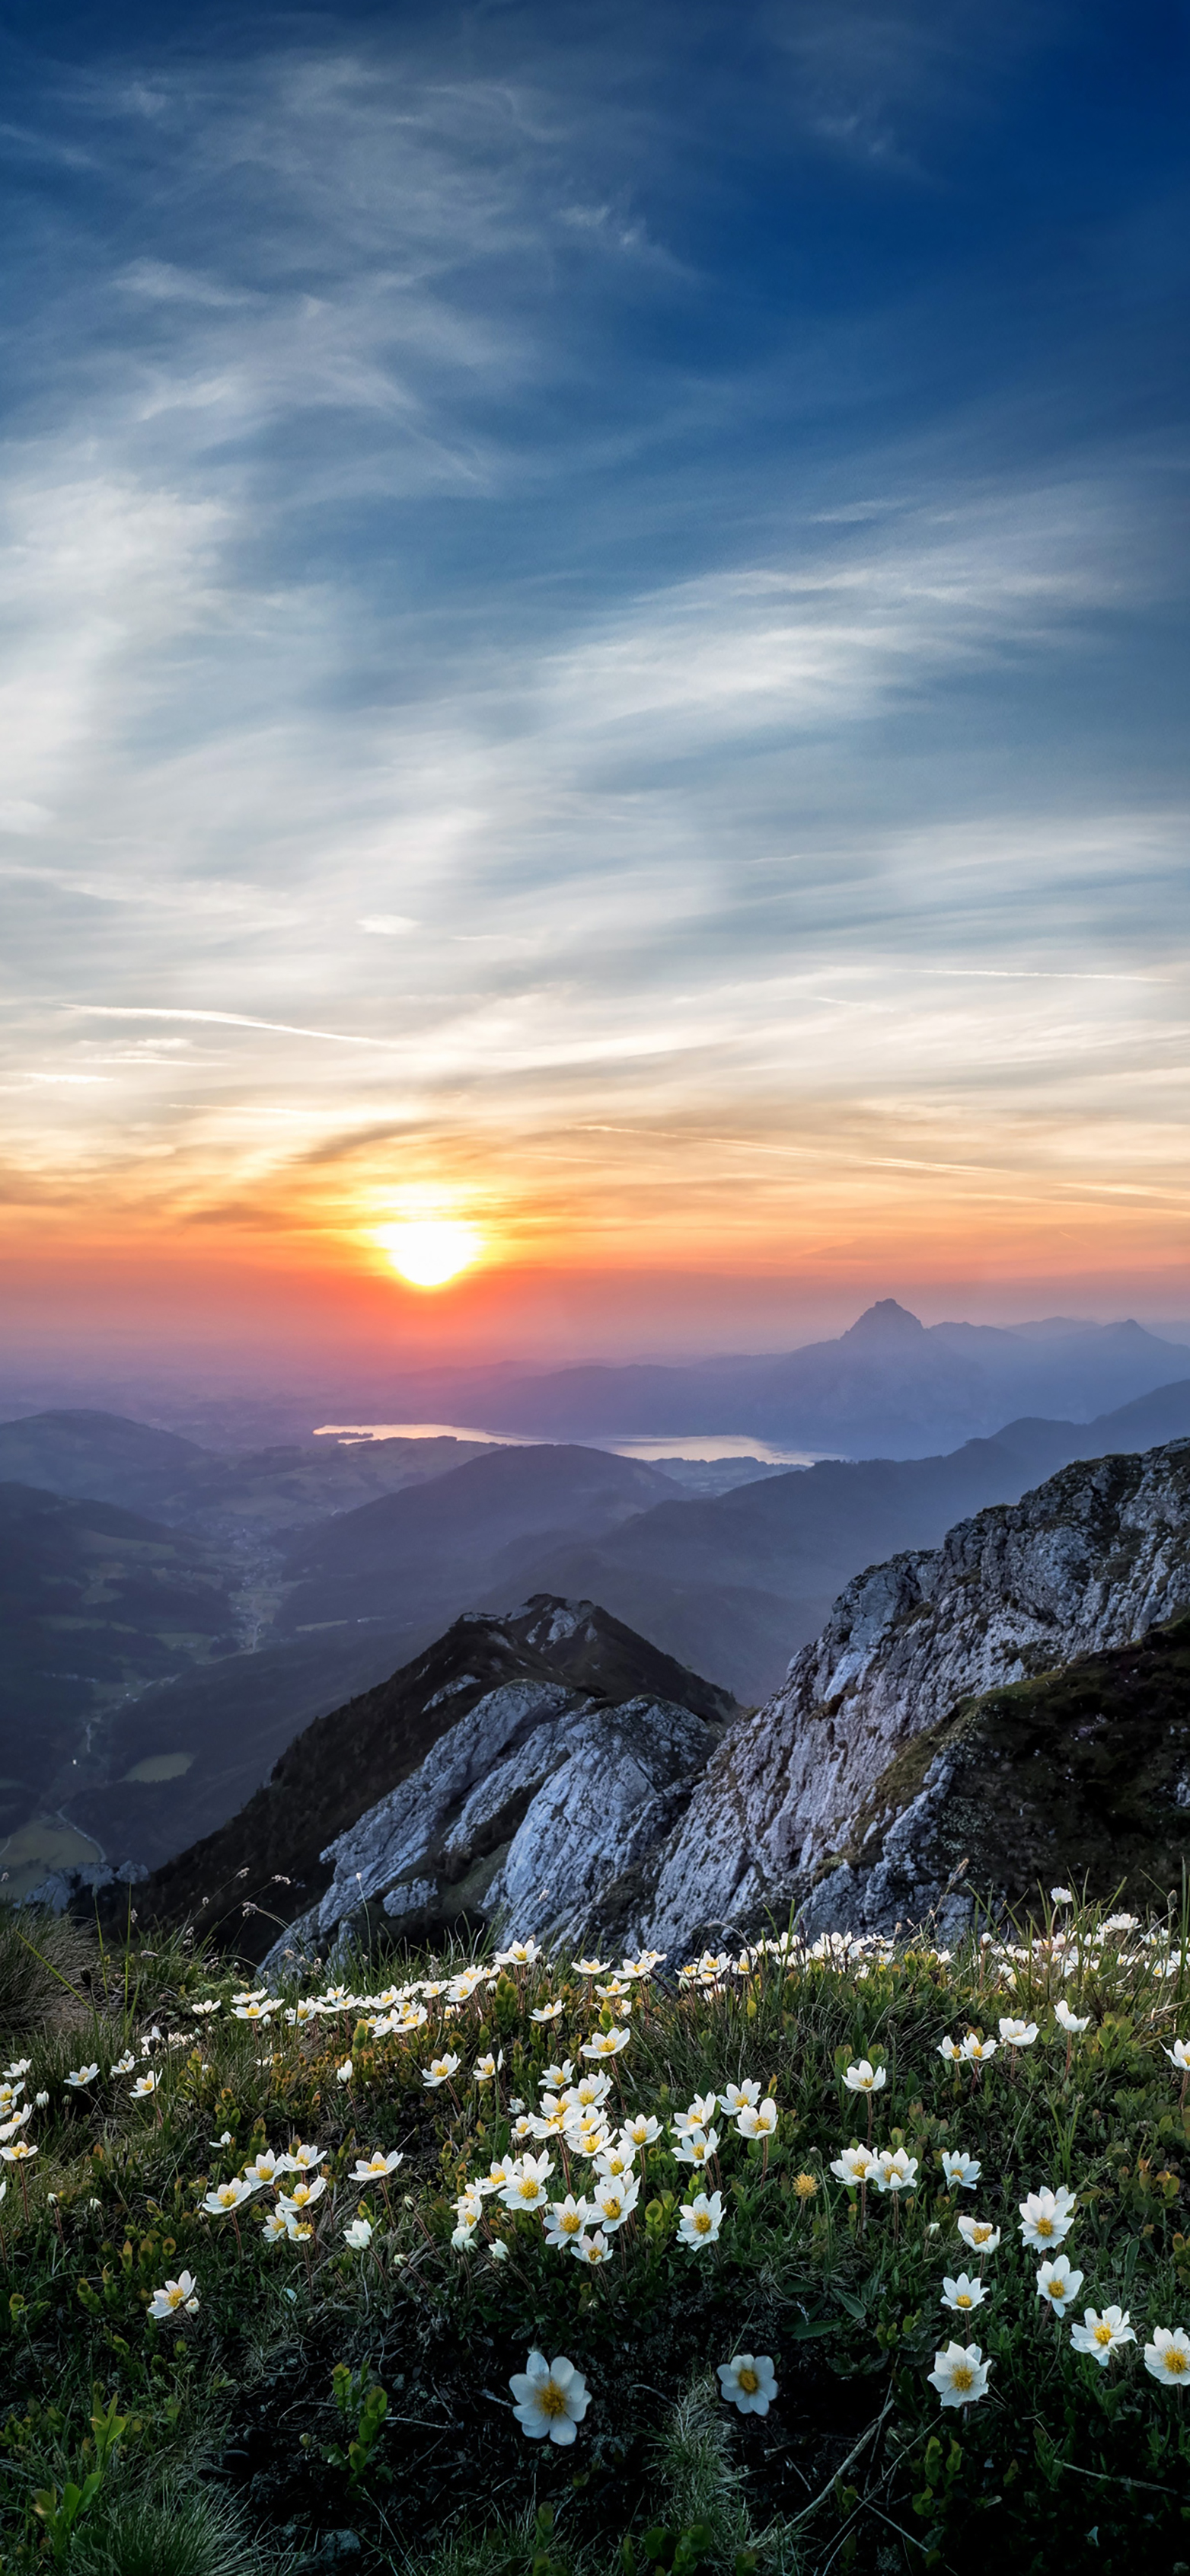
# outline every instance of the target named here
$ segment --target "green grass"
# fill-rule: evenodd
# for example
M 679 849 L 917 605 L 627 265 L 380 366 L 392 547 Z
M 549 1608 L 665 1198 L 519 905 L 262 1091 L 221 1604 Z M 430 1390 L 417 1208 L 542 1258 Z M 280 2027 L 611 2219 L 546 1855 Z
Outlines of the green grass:
M 618 2576 L 652 2567 L 815 2575 L 850 2566 L 973 2571 L 1014 2556 L 1014 2572 L 1135 2568 L 1140 2545 L 1190 2564 L 1190 2394 L 1157 2384 L 1142 2360 L 1154 2327 L 1190 2324 L 1190 2240 L 1182 2231 L 1190 2122 L 1165 2048 L 1190 2032 L 1185 1922 L 1107 1929 L 1102 1910 L 1073 1908 L 1064 1950 L 1042 1929 L 1018 1948 L 972 1938 L 955 1952 L 762 1953 L 681 1983 L 672 1963 L 631 1987 L 630 2041 L 608 2064 L 616 2119 L 640 2107 L 660 2120 L 634 2213 L 595 2272 L 545 2242 L 541 2220 L 488 2196 L 470 2242 L 452 2246 L 458 2196 L 515 2147 L 516 2102 L 537 2108 L 543 2069 L 612 2024 L 619 2005 L 569 1962 L 493 1969 L 454 2013 L 434 1994 L 417 2031 L 376 2034 L 378 1988 L 456 1974 L 466 1961 L 347 1961 L 334 2009 L 291 2026 L 235 2019 L 232 1974 L 184 1939 L 80 1954 L 29 1989 L 26 2092 L 49 2094 L 23 2133 L 38 2155 L 7 2172 L 0 2299 L 0 2505 L 5 2571 L 58 2566 L 97 2576 L 263 2576 L 335 2565 L 369 2576 Z M 1122 2303 L 1139 2338 L 1101 2371 L 1040 2302 L 1016 2207 L 1027 2192 L 1065 2183 L 1078 2197 L 1066 2251 L 1086 2278 L 1074 2311 Z M 750 2076 L 777 2101 L 776 2136 L 749 2143 L 720 2112 L 716 2174 L 725 2212 L 718 2241 L 694 2253 L 680 2241 L 680 2209 L 707 2180 L 676 2160 L 671 2123 L 694 2099 Z M 202 2214 L 203 2197 L 259 2151 L 301 2139 L 320 2150 L 308 2241 L 264 2241 L 273 2190 L 258 2190 L 233 2219 Z M 525 2439 L 507 2385 L 531 2349 L 571 2358 L 591 2395 L 572 2447 Z M 918 2159 L 915 2187 L 898 2196 L 847 2191 L 829 2169 L 868 2121 L 842 2070 L 865 2055 L 887 2073 L 874 2105 L 874 2140 Z M 979 2268 L 955 2231 L 960 2205 L 1001 2226 L 984 2304 L 963 2324 L 940 2305 L 943 2276 Z M 927 2375 L 951 2335 L 992 2359 L 989 2394 L 969 2409 L 943 2409 Z M 719 2397 L 715 2366 L 742 2351 L 772 2356 L 779 2392 L 768 2417 L 741 2417 Z M 995 2031 L 1002 2013 L 1038 2021 L 1036 2045 L 956 2070 L 938 2052 L 943 2035 Z M 152 2294 L 186 2268 L 198 2280 L 198 2313 L 155 2323 Z M 981 2160 L 977 2191 L 948 2191 L 940 2157 L 956 2147 Z M 17 1926 L 48 1954 L 61 1929 L 0 1916 L 0 1980 Z M 404 2155 L 385 2190 L 350 2170 L 377 2147 Z M 128 2048 L 160 2081 L 142 2102 L 112 2067 Z M 461 2060 L 451 2083 L 427 2089 L 421 2070 L 447 2049 Z M 1052 2010 L 1063 1995 L 1089 2024 L 1068 2046 Z M 558 2139 L 522 2143 L 554 2158 L 549 2197 L 566 2190 Z M 478 2058 L 503 2053 L 496 2083 L 475 2083 Z M 362 2253 L 343 2240 L 359 2214 L 374 2230 Z M 80 2092 L 66 2074 L 95 2060 L 100 2076 Z M 590 2167 L 570 2150 L 574 2189 L 589 2188 Z

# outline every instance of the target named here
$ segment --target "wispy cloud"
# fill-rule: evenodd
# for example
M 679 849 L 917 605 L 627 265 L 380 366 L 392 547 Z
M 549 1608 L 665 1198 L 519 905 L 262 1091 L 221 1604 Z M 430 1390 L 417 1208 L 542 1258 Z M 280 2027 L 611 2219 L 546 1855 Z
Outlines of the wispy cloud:
M 929 272 L 918 238 L 882 268 L 873 218 L 947 186 L 955 135 L 1059 23 L 1016 12 L 993 28 L 958 0 L 946 11 L 812 8 L 762 12 L 755 174 L 732 156 L 739 67 L 720 92 L 662 85 L 648 28 L 624 67 L 578 14 L 528 16 L 524 42 L 483 24 L 465 63 L 429 16 L 404 38 L 336 20 L 327 41 L 247 38 L 236 58 L 94 62 L 41 99 L 38 112 L 123 212 L 47 228 L 0 460 L 0 826 L 12 1153 L 25 1186 L 204 1225 L 247 1203 L 347 1233 L 391 1185 L 393 1153 L 540 1230 L 744 1226 L 731 1195 L 751 1154 L 770 1175 L 746 1194 L 757 1241 L 782 1227 L 782 1155 L 845 1173 L 981 1173 L 996 1190 L 1128 1189 L 1127 1157 L 1158 1181 L 1174 1130 L 1185 802 L 1163 663 L 1178 582 L 1164 445 L 1125 416 L 1087 430 L 1084 389 L 1103 361 L 1054 293 L 1047 365 L 1019 346 L 977 258 Z M 136 1022 L 187 1025 L 188 1046 L 140 1044 Z M 780 261 L 729 243 L 781 224 Z M 827 1233 L 864 1217 L 829 1185 Z

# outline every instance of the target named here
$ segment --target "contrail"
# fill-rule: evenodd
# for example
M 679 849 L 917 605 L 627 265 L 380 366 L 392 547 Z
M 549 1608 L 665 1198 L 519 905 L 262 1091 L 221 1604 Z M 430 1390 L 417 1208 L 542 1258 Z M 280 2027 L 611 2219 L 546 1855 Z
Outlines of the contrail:
M 142 1006 L 123 1006 L 62 1004 L 63 1010 L 82 1015 L 181 1021 L 238 1026 L 281 1034 L 299 1035 L 331 1043 L 387 1049 L 399 1042 L 272 1022 L 262 1019 L 220 1011 Z

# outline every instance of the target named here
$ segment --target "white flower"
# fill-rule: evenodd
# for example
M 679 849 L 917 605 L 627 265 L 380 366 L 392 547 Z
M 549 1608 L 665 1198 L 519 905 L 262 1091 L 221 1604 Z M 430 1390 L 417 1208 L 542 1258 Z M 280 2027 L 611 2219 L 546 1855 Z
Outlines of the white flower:
M 572 2105 L 578 2109 L 595 2108 L 606 2102 L 612 2090 L 612 2077 L 605 2073 L 589 2073 L 581 2076 L 576 2084 L 568 2088 L 563 2097 L 568 2107 Z
M 1048 2190 L 1030 2194 L 1019 2204 L 1021 2241 L 1027 2246 L 1035 2246 L 1043 2253 L 1061 2244 L 1070 2229 L 1077 2204 L 1075 2195 L 1063 2187 L 1056 2194 Z
M 564 2086 L 572 2083 L 574 2071 L 572 2062 L 568 2059 L 559 2064 L 554 2063 L 544 2069 L 539 2080 L 541 2089 L 558 2091 Z M 502 2052 L 496 2063 L 502 2064 Z
M 771 2357 L 757 2357 L 747 2353 L 734 2356 L 730 2362 L 716 2366 L 723 2399 L 737 2407 L 741 2414 L 766 2415 L 778 2389 Z
M 928 2375 L 929 2381 L 939 2392 L 942 2405 L 960 2407 L 977 2402 L 986 2392 L 991 2364 L 984 2361 L 981 2348 L 976 2344 L 965 2348 L 953 2340 L 946 2349 L 936 2352 L 934 2370 Z
M 636 2154 L 635 2146 L 629 2144 L 605 2148 L 593 2159 L 596 2172 L 607 2180 L 619 2181 L 632 2172 Z
M 1073 1905 L 1075 1901 L 1074 1891 L 1064 1886 L 1057 1885 L 1050 1888 L 1050 1896 L 1053 1903 L 1059 1906 L 1066 1906 Z
M 970 2215 L 964 2214 L 957 2218 L 957 2229 L 970 2249 L 983 2257 L 988 2257 L 996 2251 L 1001 2241 L 1001 2231 L 987 2222 L 983 2222 Z
M 958 2187 L 974 2189 L 981 2175 L 982 2170 L 981 2163 L 964 2152 L 945 2151 L 941 2159 L 948 2190 Z
M 336 2079 L 339 2084 L 345 2087 L 351 2084 L 354 2070 L 352 2057 L 349 2055 L 336 2066 Z
M 373 2232 L 372 2223 L 365 2217 L 359 2216 L 348 2225 L 343 2231 L 345 2242 L 351 2250 L 360 2251 L 366 2250 L 370 2243 Z
M 385 2178 L 397 2170 L 404 2160 L 403 2151 L 394 2150 L 387 2153 L 377 2147 L 369 2160 L 358 2159 L 352 2171 L 352 2180 L 366 2181 Z
M 719 2105 L 724 2113 L 736 2118 L 744 2108 L 754 2108 L 761 2098 L 761 2084 L 754 2079 L 747 2079 L 739 2084 L 731 2083 L 719 2098 Z
M 1027 2047 L 1034 2044 L 1038 2036 L 1038 2024 L 1017 2019 L 1000 2017 L 998 2025 L 1001 2042 L 1012 2049 Z
M 245 2178 L 220 2184 L 208 2192 L 201 2206 L 204 2211 L 212 2215 L 233 2213 L 247 2200 L 251 2198 L 256 2185 Z
M 723 2212 L 721 2194 L 717 2190 L 710 2195 L 700 2193 L 693 2202 L 682 2206 L 679 2216 L 679 2242 L 692 2250 L 702 2250 L 716 2242 L 721 2229 Z
M 503 2064 L 503 2054 L 502 2049 L 496 2056 L 489 2052 L 478 2059 L 473 2072 L 473 2079 L 478 2085 L 494 2080 Z
M 876 2068 L 865 2058 L 848 2066 L 844 2073 L 844 2085 L 851 2091 L 870 2095 L 884 2088 L 887 2081 L 887 2072 L 884 2066 Z
M 686 2163 L 694 2167 L 702 2167 L 715 2155 L 719 2142 L 719 2132 L 714 2129 L 704 2132 L 692 2128 L 677 2144 L 674 2149 L 675 2160 Z
M 677 2135 L 686 2135 L 693 2131 L 704 2131 L 713 2120 L 717 2109 L 718 2097 L 714 2092 L 708 2092 L 704 2097 L 696 2096 L 686 2111 L 675 2115 L 670 2127 Z
M 634 2149 L 646 2148 L 656 2142 L 662 2134 L 660 2122 L 656 2116 L 638 2112 L 623 2124 L 620 2133 L 621 2141 L 626 2147 L 630 2145 Z
M 610 2258 L 611 2248 L 602 2229 L 596 2229 L 593 2234 L 584 2233 L 571 2242 L 571 2252 L 580 2261 L 596 2269 Z
M 545 2220 L 545 2239 L 549 2245 L 561 2248 L 576 2242 L 583 2233 L 589 2220 L 596 2213 L 586 2200 L 576 2200 L 573 2194 L 567 2194 L 565 2198 L 549 2205 Z
M 501 2195 L 505 2205 L 515 2211 L 540 2209 L 546 2202 L 545 2180 L 554 2170 L 553 2160 L 545 2153 L 538 2157 L 526 2155 L 514 2165 Z
M 278 2006 L 271 2001 L 262 2005 L 259 2001 L 234 2006 L 235 2017 L 246 2022 L 267 2022 Z
M 92 2063 L 76 2070 L 69 2071 L 65 2079 L 67 2085 L 76 2088 L 87 2086 L 95 2080 L 99 2072 L 98 2063 Z
M 608 1974 L 611 1964 L 594 1959 L 582 1958 L 574 1962 L 574 1972 L 578 1975 L 592 1977 Z
M 1089 2354 L 1104 2368 L 1108 2367 L 1113 2351 L 1137 2339 L 1131 2326 L 1128 2313 L 1117 2305 L 1107 2307 L 1101 2314 L 1088 2307 L 1084 2312 L 1084 2324 L 1071 2327 L 1071 2345 L 1077 2352 Z
M 593 2033 L 590 2039 L 581 2046 L 580 2054 L 587 2060 L 598 2060 L 616 2056 L 628 2045 L 632 2034 L 629 2028 L 618 2026 L 608 2031 L 600 2031 Z
M 965 2271 L 954 2277 L 944 2277 L 941 2304 L 957 2313 L 964 2313 L 981 2304 L 988 2293 L 981 2280 L 971 2279 Z
M 909 2157 L 904 2147 L 894 2151 L 886 2149 L 881 2151 L 872 2178 L 879 2192 L 909 2190 L 915 2189 L 918 2170 L 918 2159 Z
M 560 2445 L 571 2445 L 576 2437 L 576 2427 L 587 2411 L 589 2396 L 584 2379 L 569 2360 L 560 2356 L 549 2365 L 539 2351 L 529 2353 L 525 2373 L 511 2375 L 509 2383 L 514 2400 L 514 2417 L 530 2438 L 548 2437 Z
M 767 2139 L 775 2134 L 779 2116 L 775 2101 L 767 2097 L 757 2105 L 745 2107 L 737 2116 L 736 2125 L 738 2134 L 745 2139 Z
M 625 2182 L 602 2177 L 596 2184 L 591 2195 L 593 2213 L 598 2213 L 599 2223 L 605 2231 L 618 2229 L 631 2216 L 639 2197 L 639 2182 L 631 2175 Z
M 305 2242 L 313 2237 L 314 2231 L 312 2223 L 301 2219 L 291 2210 L 285 2210 L 285 2230 L 287 2238 L 290 2242 Z
M 546 2024 L 558 2018 L 564 2010 L 563 1999 L 557 1999 L 542 2007 L 536 2008 L 532 2011 L 530 2017 L 533 2022 L 539 2024 Z
M 272 2185 L 288 2168 L 288 2159 L 267 2149 L 259 2152 L 255 2158 L 244 2165 L 243 2175 L 254 2183 Z
M 132 2086 L 131 2090 L 133 2099 L 149 2097 L 157 2090 L 160 2079 L 155 2072 L 150 2071 L 138 2077 Z
M 1083 2283 L 1084 2276 L 1081 2271 L 1071 2271 L 1068 2257 L 1061 2254 L 1051 2260 L 1047 2259 L 1039 2266 L 1036 2276 L 1038 2296 L 1048 2302 L 1057 2318 L 1064 2316 L 1066 2307 L 1072 2303 Z
M 41 2109 L 47 2108 L 50 2100 L 49 2090 L 39 2090 L 34 2097 L 34 2107 Z
M 1180 2040 L 1176 2040 L 1172 2049 L 1167 2047 L 1164 2052 L 1173 2064 L 1183 2073 L 1190 2072 L 1190 2043 Z
M 1152 2341 L 1144 2346 L 1145 2368 L 1164 2385 L 1181 2389 L 1190 2384 L 1190 2337 L 1185 2328 L 1156 2327 Z
M 862 2146 L 852 2145 L 830 2164 L 830 2172 L 851 2189 L 873 2179 L 878 2161 L 874 2151 Z
M 324 2161 L 325 2151 L 318 2147 L 304 2144 L 299 2141 L 293 2144 L 285 2161 L 289 2172 L 308 2171 L 317 2167 Z
M 219 2148 L 226 2148 L 234 2143 L 231 2131 L 226 2128 L 217 2138 L 208 2141 L 209 2145 Z
M 982 2039 L 973 2031 L 968 2031 L 963 2040 L 959 2053 L 963 2060 L 976 2063 L 982 2063 L 990 2060 L 997 2050 L 998 2042 L 992 2039 Z
M 430 2065 L 422 2070 L 423 2085 L 428 2089 L 436 2089 L 442 2085 L 448 2083 L 457 2071 L 461 2061 L 458 2054 L 448 2054 L 431 2061 Z
M 184 2270 L 176 2281 L 167 2280 L 165 2286 L 154 2293 L 147 2314 L 158 2320 L 166 2319 L 181 2310 L 188 2315 L 195 2315 L 199 2304 L 196 2282 L 188 2270 Z
M 1077 2017 L 1063 1998 L 1054 2005 L 1055 2017 L 1063 2030 L 1070 2036 L 1081 2034 L 1089 2027 L 1090 2016 Z
M 499 2264 L 508 2259 L 509 2253 L 509 2246 L 504 2239 L 496 2237 L 489 2243 L 488 2250 L 490 2261 Z
M 20 2163 L 35 2157 L 39 2151 L 37 2147 L 30 2144 L 27 2140 L 17 2139 L 15 2143 L 3 2145 L 0 2149 L 0 2156 L 8 2163 Z
M 278 2206 L 288 2214 L 303 2212 L 320 2198 L 326 2189 L 325 2177 L 317 2174 L 312 2181 L 300 2181 L 294 2185 L 293 2193 L 278 2192 Z

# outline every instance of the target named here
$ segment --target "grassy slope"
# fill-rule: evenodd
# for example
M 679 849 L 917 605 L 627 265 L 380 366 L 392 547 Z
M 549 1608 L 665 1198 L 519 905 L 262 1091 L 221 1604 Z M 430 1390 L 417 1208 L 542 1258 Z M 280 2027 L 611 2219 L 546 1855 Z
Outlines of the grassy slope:
M 872 1818 L 917 1796 L 933 1759 L 944 1754 L 954 1770 L 938 1832 L 937 1867 L 945 1878 L 965 1860 L 972 1884 L 1000 1888 L 1016 1904 L 1050 1871 L 1055 1849 L 1077 1881 L 1105 1894 L 1115 1888 L 1128 1904 L 1147 1905 L 1190 1864 L 1190 1616 L 1149 1630 L 1140 1643 L 1084 1658 L 1024 1682 L 966 1700 L 940 1724 L 913 1738 L 883 1774 L 858 1820 L 847 1856 L 856 1856 Z
M 306 2024 L 247 2025 L 231 2015 L 228 1983 L 183 1944 L 93 1963 L 87 2008 L 37 1970 L 74 2022 L 31 2041 L 28 2083 L 50 2097 L 32 2125 L 27 2217 L 15 2171 L 2 2214 L 10 2293 L 0 2305 L 6 2570 L 50 2563 L 33 2490 L 62 2497 L 96 2459 L 91 2421 L 114 2398 L 125 2427 L 99 2491 L 60 2559 L 89 2573 L 95 2542 L 174 2494 L 209 2495 L 212 2476 L 263 2530 L 266 2566 L 350 2527 L 358 2576 L 389 2568 L 443 2576 L 612 2576 L 654 2521 L 705 2526 L 700 2564 L 725 2576 L 749 2547 L 774 2571 L 870 2565 L 1035 2571 L 1133 2568 L 1142 2545 L 1168 2566 L 1184 2555 L 1190 2454 L 1184 2399 L 1149 2378 L 1135 2346 L 1101 2372 L 1041 2308 L 1015 2216 L 1024 2191 L 1068 2181 L 1080 2204 L 1069 2248 L 1096 2308 L 1120 2299 L 1141 2336 L 1190 2314 L 1190 2250 L 1179 2223 L 1189 2120 L 1165 2051 L 1190 2002 L 1183 1932 L 1166 1953 L 1101 1930 L 1084 1917 L 1063 1959 L 1042 1940 L 1017 1960 L 970 1944 L 960 1955 L 762 1963 L 699 1987 L 639 1994 L 629 2045 L 614 2063 L 623 2098 L 668 2120 L 697 2093 L 752 2071 L 774 2091 L 782 2120 L 768 2159 L 720 2117 L 724 2231 L 712 2250 L 692 2256 L 677 2241 L 677 2210 L 689 2177 L 664 2140 L 651 2151 L 639 2209 L 606 2271 L 592 2275 L 492 2200 L 470 2251 L 451 2248 L 452 2194 L 509 2145 L 510 2097 L 534 2100 L 546 2060 L 577 2051 L 594 2024 L 590 1980 L 565 1967 L 503 1975 L 446 2018 L 440 1993 L 417 2034 L 374 2038 L 351 1995 Z M 955 2321 L 938 2306 L 943 2276 L 967 2261 L 954 2227 L 959 2199 L 1004 2228 L 988 2274 L 994 2295 L 962 2334 L 993 2356 L 992 2393 L 970 2415 L 942 2414 L 926 2374 Z M 262 2242 L 263 2191 L 241 2213 L 242 2256 L 229 2220 L 197 2215 L 206 2185 L 298 2136 L 319 2146 L 326 2179 L 309 2244 Z M 866 2224 L 828 2164 L 866 2125 L 841 2069 L 862 2052 L 887 2068 L 875 2135 L 918 2158 L 918 2188 L 898 2204 L 871 2195 Z M 571 2451 L 527 2443 L 510 2415 L 507 2382 L 532 2345 L 567 2354 L 587 2377 L 592 2403 Z M 1030 2010 L 1042 2026 L 1037 2045 L 976 2075 L 947 2065 L 937 2041 Z M 740 2349 L 772 2354 L 780 2393 L 767 2420 L 730 2416 L 716 2398 L 712 2366 Z M 341 2394 L 354 2422 L 370 2384 L 386 2389 L 389 2416 L 360 2478 L 330 2458 L 351 2432 L 331 2385 L 337 2365 L 359 2375 Z M 0 1922 L 0 2019 L 12 2034 L 35 1980 L 11 1928 Z M 160 2329 L 145 2318 L 150 2293 L 185 2265 L 199 2279 L 198 2315 Z M 158 2092 L 139 2104 L 110 2064 L 149 2021 Z M 947 2195 L 939 2155 L 960 2145 L 983 2161 L 978 2193 Z M 387 2196 L 350 2178 L 357 2153 L 404 2151 Z M 453 2089 L 427 2089 L 421 2071 L 446 2040 L 460 2061 Z M 1090 2019 L 1069 2053 L 1051 2012 L 1060 1991 Z M 377 2230 L 363 2255 L 348 2251 L 341 2232 L 363 2206 Z M 479 2052 L 503 2049 L 499 2089 L 472 2080 Z M 97 2059 L 100 2074 L 86 2090 L 65 2087 L 67 2068 Z M 541 2504 L 557 2509 L 555 2534 L 525 2539 Z M 153 2576 L 183 2576 L 169 2544 L 152 2559 Z M 77 1955 L 60 1967 L 80 1998 L 88 1991 Z M 247 2545 L 219 2561 L 220 2576 L 248 2568 Z M 557 2019 L 532 2022 L 547 1994 L 562 1999 Z

